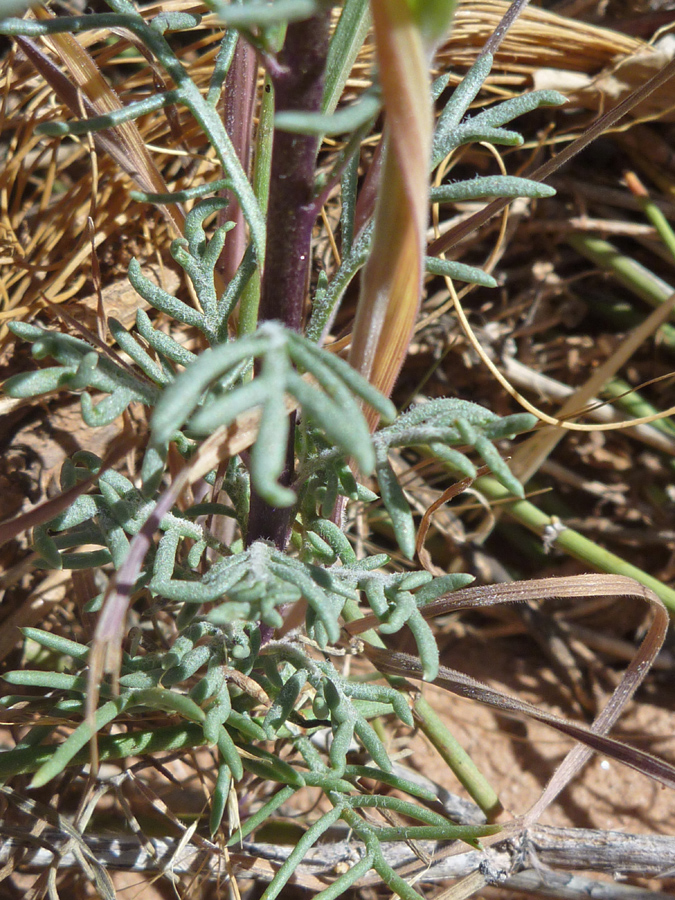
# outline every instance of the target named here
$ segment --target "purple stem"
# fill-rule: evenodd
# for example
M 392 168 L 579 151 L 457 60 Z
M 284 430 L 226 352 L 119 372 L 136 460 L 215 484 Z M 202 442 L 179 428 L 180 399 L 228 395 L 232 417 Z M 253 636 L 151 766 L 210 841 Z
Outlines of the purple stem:
M 280 320 L 288 328 L 299 332 L 302 328 L 310 265 L 312 231 L 318 212 L 315 195 L 315 171 L 319 142 L 317 137 L 274 130 L 267 222 L 267 250 L 262 280 L 259 320 Z M 278 57 L 280 68 L 274 74 L 276 111 L 320 111 L 323 93 L 325 65 L 329 36 L 330 13 L 328 9 L 315 17 L 288 26 L 285 43 Z M 284 549 L 290 534 L 290 510 L 271 507 L 252 490 L 247 539 L 247 546 L 259 539 L 271 540 L 279 549 Z M 292 417 L 285 467 L 279 482 L 289 486 L 293 477 L 294 449 L 294 417 Z
M 298 332 L 301 328 L 308 278 L 312 230 L 317 216 L 317 205 L 314 195 L 316 159 L 319 146 L 318 137 L 275 130 L 268 207 L 268 240 L 262 285 L 260 320 L 277 319 Z M 275 111 L 320 111 L 323 92 L 325 64 L 329 32 L 329 14 L 325 13 L 308 20 L 290 25 L 278 60 L 287 71 L 275 78 Z

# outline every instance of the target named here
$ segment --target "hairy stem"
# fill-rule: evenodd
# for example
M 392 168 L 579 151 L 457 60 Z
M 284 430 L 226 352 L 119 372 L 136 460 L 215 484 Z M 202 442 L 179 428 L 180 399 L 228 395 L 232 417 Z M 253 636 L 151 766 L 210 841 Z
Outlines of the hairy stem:
M 267 229 L 268 241 L 261 288 L 260 321 L 277 319 L 296 332 L 301 330 L 308 281 L 312 230 L 318 212 L 314 196 L 316 159 L 319 145 L 318 137 L 275 130 L 269 195 Z M 274 74 L 276 111 L 320 111 L 323 96 L 325 63 L 328 44 L 330 12 L 328 8 L 316 17 L 289 25 L 284 46 L 279 55 L 280 69 Z M 289 532 L 290 510 L 271 507 L 252 490 L 247 545 L 261 538 L 272 540 L 281 550 L 285 547 Z M 293 475 L 293 427 L 288 442 L 286 467 L 280 479 L 281 484 L 290 485 Z

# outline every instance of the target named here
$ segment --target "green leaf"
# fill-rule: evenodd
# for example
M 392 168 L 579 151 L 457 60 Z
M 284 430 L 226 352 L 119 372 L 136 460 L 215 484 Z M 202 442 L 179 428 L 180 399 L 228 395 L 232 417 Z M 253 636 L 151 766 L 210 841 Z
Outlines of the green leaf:
M 411 510 L 394 472 L 385 455 L 383 458 L 378 459 L 376 472 L 383 501 L 391 520 L 397 542 L 401 550 L 407 558 L 412 559 L 415 553 L 415 542 L 416 534 L 413 516 Z
M 302 407 L 303 413 L 309 417 L 314 424 L 321 428 L 332 441 L 348 455 L 353 455 L 360 468 L 366 473 L 371 472 L 374 466 L 374 452 L 369 432 L 361 412 L 357 417 L 346 415 L 342 406 L 328 397 L 325 393 L 311 386 L 295 373 L 291 372 L 288 379 L 288 389 L 296 398 Z
M 25 637 L 52 651 L 60 655 L 66 655 L 81 662 L 86 662 L 89 654 L 89 647 L 60 636 L 53 633 L 30 627 L 25 627 L 20 629 Z
M 485 287 L 494 288 L 498 286 L 497 281 L 489 274 L 478 268 L 454 261 L 445 260 L 433 257 L 425 257 L 425 265 L 426 271 L 432 274 L 449 277 L 464 282 L 478 284 Z
M 123 709 L 126 703 L 125 699 L 120 698 L 109 701 L 97 710 L 94 717 L 94 725 L 93 730 L 86 720 L 80 724 L 64 743 L 58 746 L 48 761 L 43 764 L 35 774 L 30 784 L 31 788 L 42 787 L 65 769 L 77 752 L 85 746 L 96 732 L 115 719 Z
M 274 123 L 277 130 L 320 137 L 326 135 L 333 136 L 342 135 L 353 131 L 365 125 L 376 117 L 379 112 L 381 104 L 379 98 L 374 94 L 365 93 L 359 101 L 330 115 L 317 113 L 298 111 L 286 111 L 280 112 L 275 115 Z
M 430 192 L 430 202 L 437 203 L 456 202 L 503 197 L 516 197 L 545 198 L 553 196 L 556 192 L 554 188 L 548 185 L 528 179 L 511 176 L 488 176 L 433 187 Z
M 437 45 L 446 35 L 449 29 L 458 0 L 407 0 L 409 6 L 421 31 L 426 50 L 429 54 L 435 49 Z
M 357 56 L 370 27 L 370 0 L 345 0 L 340 17 L 330 43 L 326 64 L 324 93 L 322 105 L 323 112 L 327 114 L 333 113 L 341 97 Z
M 290 367 L 285 345 L 271 349 L 264 357 L 260 376 L 251 383 L 251 387 L 256 385 L 264 389 L 266 395 L 258 434 L 251 456 L 251 472 L 252 482 L 257 492 L 270 506 L 281 508 L 292 506 L 297 499 L 294 491 L 281 485 L 278 480 L 286 465 L 290 427 L 289 416 L 285 403 L 284 388 L 287 382 Z M 246 385 L 236 396 L 247 389 Z
M 211 812 L 209 822 L 209 831 L 212 837 L 216 834 L 220 827 L 227 802 L 232 781 L 232 777 L 229 768 L 224 762 L 219 769 L 218 774 L 211 798 Z

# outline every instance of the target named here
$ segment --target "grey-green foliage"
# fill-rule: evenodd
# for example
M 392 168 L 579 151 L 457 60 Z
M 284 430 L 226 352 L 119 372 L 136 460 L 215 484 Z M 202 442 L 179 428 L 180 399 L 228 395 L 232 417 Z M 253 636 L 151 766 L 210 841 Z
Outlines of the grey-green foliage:
M 237 520 L 237 490 L 242 473 L 231 464 L 222 487 L 234 499 L 232 504 L 202 503 L 181 512 L 174 510 L 160 519 L 158 540 L 149 553 L 134 590 L 146 587 L 158 602 L 176 607 L 179 622 L 190 621 L 208 604 L 207 620 L 221 627 L 245 620 L 277 628 L 284 623 L 279 609 L 304 597 L 308 604 L 306 631 L 322 647 L 335 643 L 339 638 L 340 618 L 346 600 L 357 600 L 361 591 L 389 634 L 408 624 L 415 636 L 427 677 L 433 678 L 439 661 L 431 631 L 419 613 L 419 607 L 442 594 L 468 583 L 471 576 L 455 575 L 433 579 L 427 572 L 401 574 L 376 572 L 388 562 L 385 556 L 359 562 L 341 530 L 331 521 L 311 512 L 309 491 L 305 498 L 304 539 L 299 557 L 281 551 L 261 540 L 245 549 L 235 543 L 227 547 L 220 543 L 202 522 L 203 515 L 224 515 Z M 78 497 L 70 508 L 36 530 L 35 549 L 40 553 L 44 566 L 58 568 L 89 568 L 110 563 L 119 570 L 128 556 L 130 541 L 141 529 L 155 506 L 127 478 L 109 469 L 98 480 L 99 492 Z M 66 489 L 100 471 L 101 461 L 93 455 L 81 452 L 63 466 L 62 487 Z M 85 544 L 101 548 L 75 553 L 67 551 Z M 397 529 L 397 510 L 391 507 L 392 520 Z M 89 607 L 97 609 L 98 597 Z
M 426 680 L 434 680 L 439 662 L 435 638 L 421 611 L 427 603 L 471 582 L 471 576 L 391 571 L 386 554 L 360 559 L 333 515 L 339 498 L 363 504 L 383 501 L 399 550 L 411 560 L 415 552 L 415 520 L 391 461 L 394 453 L 407 448 L 430 454 L 467 478 L 477 474 L 467 450 L 473 450 L 513 494 L 523 494 L 493 443 L 532 427 L 532 416 L 499 417 L 475 404 L 450 398 L 421 403 L 397 417 L 395 407 L 337 356 L 320 347 L 344 293 L 368 257 L 373 231 L 369 223 L 355 233 L 359 148 L 378 105 L 376 90 L 349 111 L 334 109 L 367 23 L 367 0 L 347 0 L 330 49 L 324 114 L 280 116 L 278 126 L 307 133 L 348 133 L 345 147 L 328 176 L 317 177 L 317 197 L 333 177 L 342 187 L 342 260 L 334 274 L 320 273 L 305 336 L 270 321 L 238 340 L 231 337 L 230 318 L 263 257 L 266 237 L 263 214 L 216 110 L 240 28 L 263 52 L 275 27 L 326 7 L 320 0 L 210 2 L 229 25 L 205 96 L 172 51 L 164 33 L 198 27 L 198 16 L 163 12 L 147 23 L 127 0 L 108 0 L 113 13 L 38 20 L 3 19 L 0 33 L 36 36 L 101 28 L 129 29 L 176 85 L 169 93 L 132 104 L 120 112 L 78 123 L 46 123 L 43 132 L 78 135 L 114 125 L 170 103 L 185 104 L 215 150 L 227 178 L 169 195 L 135 193 L 135 199 L 151 203 L 197 201 L 186 218 L 185 236 L 173 242 L 170 253 L 189 278 L 198 305 L 176 298 L 147 278 L 136 259 L 129 264 L 130 284 L 161 317 L 138 310 L 135 330 L 107 321 L 117 348 L 20 322 L 9 327 L 32 346 L 35 360 L 53 359 L 55 365 L 8 379 L 6 391 L 21 399 L 63 389 L 80 395 L 83 420 L 90 426 L 108 425 L 135 403 L 149 409 L 150 433 L 137 483 L 108 468 L 93 453 L 79 452 L 62 466 L 61 487 L 65 491 L 96 475 L 95 489 L 78 497 L 68 509 L 34 530 L 34 546 L 44 568 L 120 570 L 154 511 L 164 483 L 171 444 L 187 463 L 204 438 L 248 413 L 258 414 L 258 437 L 249 453 L 232 457 L 224 472 L 207 474 L 202 499 L 188 508 L 173 507 L 162 516 L 130 593 L 151 603 L 127 639 L 117 695 L 104 683 L 93 727 L 99 731 L 122 714 L 140 728 L 149 709 L 163 712 L 198 727 L 199 741 L 217 749 L 220 760 L 210 819 L 212 833 L 219 827 L 230 786 L 247 771 L 282 787 L 231 839 L 240 840 L 304 786 L 321 786 L 333 807 L 305 834 L 266 892 L 266 900 L 278 895 L 304 850 L 340 817 L 366 845 L 363 859 L 321 895 L 335 898 L 372 867 L 401 898 L 420 896 L 385 863 L 379 841 L 422 837 L 474 841 L 480 832 L 457 828 L 438 812 L 382 794 L 363 796 L 357 779 L 368 776 L 430 805 L 436 798 L 392 774 L 388 754 L 369 718 L 390 713 L 408 727 L 413 724 L 406 695 L 394 687 L 345 678 L 321 651 L 340 643 L 345 604 L 367 603 L 387 636 L 407 625 L 415 639 Z M 92 736 L 91 723 L 84 719 L 44 762 L 44 743 L 61 723 L 84 711 L 89 648 L 50 632 L 27 628 L 24 634 L 51 655 L 54 670 L 9 672 L 5 680 L 35 692 L 30 701 L 44 706 L 54 725 L 35 725 L 14 752 L 40 760 L 33 783 L 44 784 L 73 761 Z M 476 140 L 517 145 L 521 136 L 502 127 L 523 112 L 564 101 L 555 91 L 526 94 L 465 118 L 493 62 L 483 53 L 441 112 L 436 131 L 430 170 L 458 146 Z M 226 188 L 238 196 L 252 239 L 233 280 L 219 291 L 215 268 L 232 224 L 208 225 L 227 204 L 212 194 Z M 498 176 L 442 185 L 432 190 L 431 202 L 446 203 L 502 197 L 547 197 L 552 189 L 521 178 Z M 260 540 L 245 545 L 251 487 L 272 506 L 292 508 L 293 533 L 286 552 Z M 459 262 L 427 258 L 427 272 L 493 287 L 493 276 Z M 417 819 L 419 826 L 374 827 L 358 811 L 374 805 Z M 289 432 L 288 400 L 297 407 L 294 483 L 280 484 Z M 304 625 L 280 640 L 271 639 L 290 605 L 301 599 L 308 605 Z M 292 764 L 267 750 L 263 743 L 284 738 L 297 753 Z M 371 436 L 362 411 L 364 403 L 378 411 L 382 427 Z M 208 348 L 198 354 L 180 341 L 187 328 Z M 310 738 L 326 728 L 332 737 L 327 752 L 320 752 Z M 350 755 L 359 744 L 376 765 L 351 765 Z M 158 612 L 173 614 L 174 628 L 159 626 Z M 229 520 L 233 537 L 224 544 L 221 525 Z M 447 87 L 447 76 L 433 86 L 436 100 Z M 100 609 L 103 592 L 89 602 L 88 611 Z M 377 476 L 370 487 L 360 482 L 368 474 Z
M 55 390 L 65 388 L 80 393 L 82 417 L 92 428 L 113 422 L 134 400 L 152 406 L 159 398 L 159 390 L 140 374 L 132 373 L 119 361 L 110 358 L 85 341 L 65 334 L 54 332 L 23 322 L 11 323 L 11 330 L 19 337 L 31 342 L 33 357 L 37 360 L 53 358 L 60 365 L 14 376 L 5 383 L 5 390 L 11 397 L 24 398 L 41 395 Z M 86 388 L 90 388 L 103 392 L 106 396 L 95 405 Z
M 517 146 L 523 142 L 521 135 L 502 126 L 538 108 L 565 104 L 567 98 L 555 91 L 535 91 L 498 103 L 475 116 L 467 116 L 467 111 L 479 92 L 493 65 L 493 55 L 482 52 L 443 108 L 436 125 L 429 171 L 435 170 L 445 157 L 461 145 L 479 141 L 501 145 Z M 342 182 L 342 196 L 341 233 L 348 236 L 341 263 L 329 284 L 319 284 L 308 332 L 317 340 L 324 335 L 349 284 L 368 258 L 372 234 L 371 225 L 365 225 L 357 236 L 353 235 L 354 213 L 356 205 L 357 182 L 355 172 L 347 167 Z M 550 186 L 524 178 L 500 175 L 472 179 L 431 188 L 431 201 L 441 203 L 499 198 L 527 197 L 540 200 L 556 193 Z M 491 276 L 479 269 L 451 260 L 443 260 L 428 257 L 425 262 L 427 272 L 495 288 L 497 283 Z M 440 77 L 432 92 L 437 100 L 447 85 L 448 77 Z
M 435 131 L 432 155 L 432 166 L 437 166 L 444 157 L 461 145 L 479 140 L 502 145 L 520 145 L 523 141 L 521 135 L 501 127 L 522 115 L 542 106 L 558 106 L 566 103 L 566 98 L 558 92 L 550 90 L 526 93 L 490 107 L 473 117 L 464 118 L 471 104 L 475 99 L 492 68 L 494 59 L 491 53 L 481 53 L 441 112 Z
M 415 546 L 415 528 L 409 504 L 389 461 L 389 451 L 394 448 L 407 447 L 425 447 L 434 456 L 465 477 L 475 478 L 477 474 L 476 466 L 456 445 L 473 447 L 477 451 L 499 481 L 516 496 L 523 496 L 522 486 L 512 474 L 492 443 L 496 439 L 513 436 L 533 427 L 536 420 L 531 414 L 518 414 L 506 417 L 499 417 L 475 403 L 449 398 L 443 398 L 418 405 L 397 418 L 395 423 L 382 429 L 375 435 L 376 469 L 383 500 L 389 512 L 399 546 L 408 557 L 413 558 Z
M 313 342 L 271 320 L 263 324 L 255 334 L 216 346 L 206 351 L 165 390 L 154 411 L 151 422 L 151 439 L 143 470 L 145 484 L 154 487 L 162 473 L 169 442 L 184 425 L 186 436 L 195 437 L 207 435 L 220 426 L 230 425 L 238 416 L 255 408 L 262 409 L 258 438 L 252 453 L 252 475 L 254 486 L 270 504 L 283 507 L 295 503 L 295 492 L 279 485 L 277 480 L 283 468 L 289 425 L 286 396 L 294 396 L 302 410 L 304 419 L 321 430 L 344 455 L 353 456 L 364 472 L 372 471 L 374 455 L 369 432 L 358 402 L 363 400 L 377 410 L 384 419 L 390 421 L 396 416 L 393 405 L 376 391 L 343 360 L 318 348 Z M 240 379 L 255 358 L 260 360 L 259 376 L 242 384 Z M 302 378 L 298 368 L 312 376 L 314 383 Z

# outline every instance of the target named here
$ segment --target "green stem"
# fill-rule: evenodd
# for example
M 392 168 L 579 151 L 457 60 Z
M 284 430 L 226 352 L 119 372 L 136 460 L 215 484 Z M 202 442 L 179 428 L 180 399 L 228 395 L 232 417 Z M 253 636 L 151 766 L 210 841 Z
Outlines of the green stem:
M 485 814 L 489 821 L 498 815 L 502 808 L 497 794 L 468 754 L 453 736 L 439 716 L 420 693 L 412 708 L 422 730 L 475 802 Z M 355 601 L 347 600 L 342 614 L 345 621 L 349 622 L 364 617 Z M 363 633 L 358 637 L 374 646 L 386 649 L 384 642 L 373 629 Z M 392 687 L 400 688 L 406 682 L 401 677 L 385 676 Z
M 265 79 L 259 113 L 259 120 L 256 138 L 256 147 L 252 181 L 254 193 L 262 211 L 266 215 L 268 202 L 274 127 L 274 86 L 268 74 Z M 241 297 L 239 309 L 238 332 L 239 338 L 253 332 L 257 329 L 261 286 L 260 268 L 257 268 L 244 290 Z
M 342 806 L 338 805 L 324 815 L 306 830 L 289 856 L 276 873 L 272 881 L 263 894 L 261 900 L 274 900 L 283 889 L 307 851 L 315 844 L 324 832 L 334 824 L 340 818 L 342 811 Z
M 650 403 L 636 390 L 627 382 L 622 379 L 615 377 L 605 384 L 601 392 L 603 396 L 609 398 L 615 406 L 625 412 L 633 418 L 640 418 L 659 414 L 659 410 Z M 671 417 L 666 418 L 658 418 L 650 426 L 671 438 L 675 438 L 675 424 Z
M 491 500 L 504 502 L 504 509 L 507 514 L 544 539 L 546 543 L 589 565 L 598 571 L 629 576 L 638 581 L 656 593 L 671 612 L 675 613 L 675 591 L 644 571 L 626 562 L 615 554 L 611 553 L 573 529 L 560 526 L 556 520 L 542 512 L 526 500 L 517 499 L 495 479 L 486 476 L 479 478 L 473 486 Z
M 312 234 L 318 211 L 314 194 L 319 138 L 313 135 L 293 134 L 274 128 L 267 212 L 267 247 L 261 281 L 259 322 L 279 320 L 291 331 L 302 332 L 304 309 L 312 255 Z M 283 46 L 278 55 L 279 71 L 271 73 L 275 90 L 275 112 L 320 111 L 325 76 L 325 60 L 330 34 L 330 9 L 319 5 L 317 14 L 303 21 L 293 22 L 288 25 Z M 285 549 L 291 531 L 290 508 L 272 506 L 252 486 L 246 541 L 247 547 L 259 540 L 269 540 L 279 549 Z M 277 481 L 286 488 L 293 481 L 295 414 L 291 414 L 284 468 Z
M 421 729 L 447 764 L 478 806 L 482 809 L 489 821 L 493 821 L 503 811 L 503 807 L 495 791 L 464 749 L 450 733 L 440 717 L 421 694 L 413 705 L 413 713 L 420 723 Z
M 637 195 L 637 199 L 643 211 L 655 228 L 660 238 L 675 260 L 675 234 L 664 214 L 653 199 L 648 196 L 643 196 Z
M 576 233 L 568 236 L 568 243 L 584 256 L 603 270 L 611 272 L 617 280 L 634 294 L 655 308 L 667 300 L 673 293 L 672 287 L 639 263 L 623 254 L 609 242 L 585 233 Z

